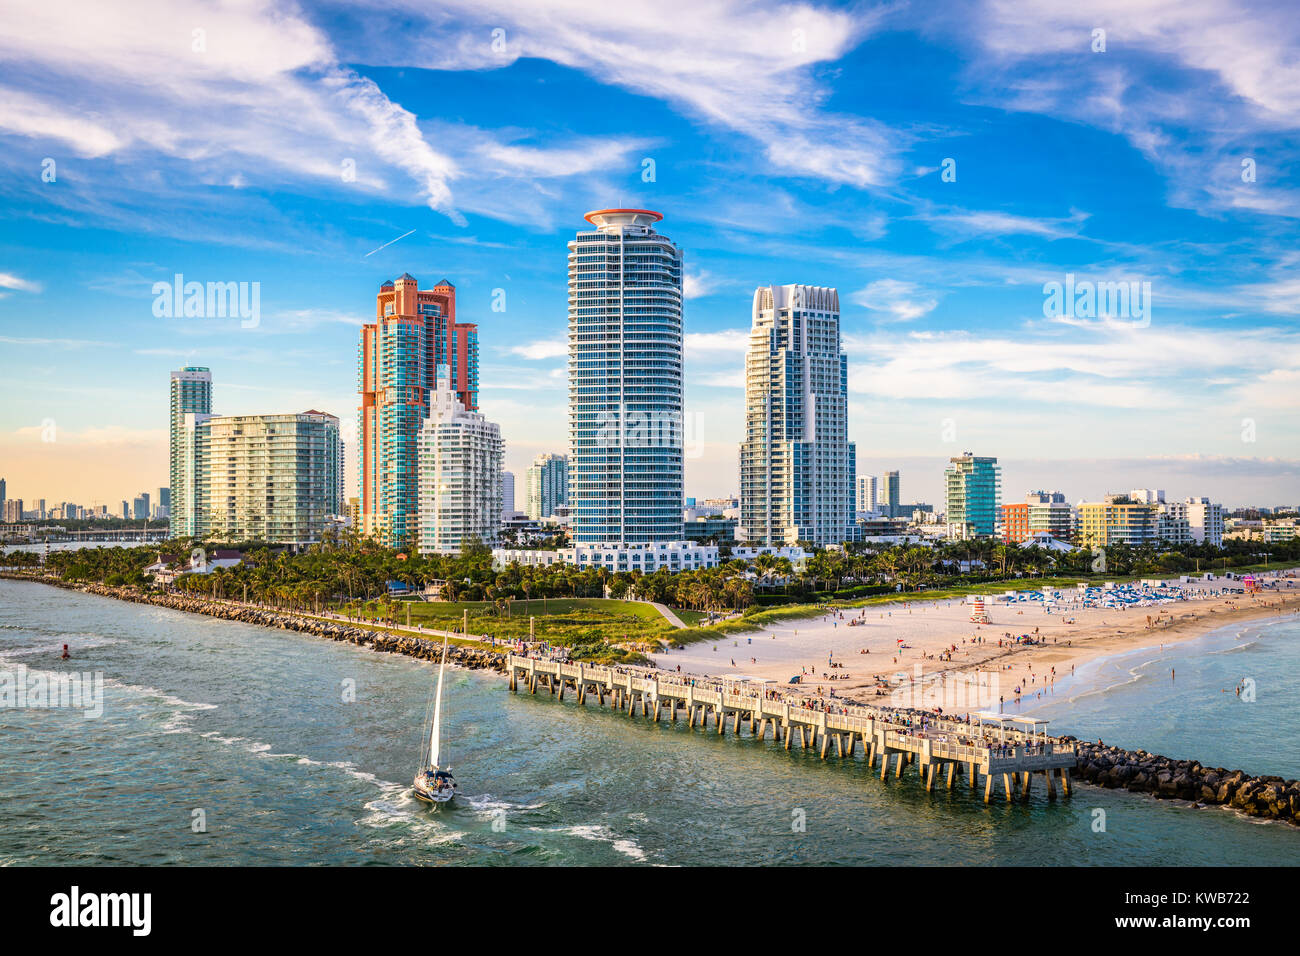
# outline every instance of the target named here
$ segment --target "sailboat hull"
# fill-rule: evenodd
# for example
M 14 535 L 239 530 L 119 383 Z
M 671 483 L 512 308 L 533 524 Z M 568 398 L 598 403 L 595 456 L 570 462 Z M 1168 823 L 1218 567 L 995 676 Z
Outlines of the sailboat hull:
M 425 781 L 423 776 L 417 776 L 413 782 L 413 788 L 412 792 L 416 799 L 431 805 L 448 803 L 455 797 L 456 793 L 454 786 L 445 785 L 435 788 L 430 787 Z

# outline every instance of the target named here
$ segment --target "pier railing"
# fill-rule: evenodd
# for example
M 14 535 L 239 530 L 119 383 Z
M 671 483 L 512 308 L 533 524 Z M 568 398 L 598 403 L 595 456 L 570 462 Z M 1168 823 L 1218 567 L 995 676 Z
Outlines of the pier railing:
M 566 688 L 572 688 L 581 703 L 592 693 L 631 715 L 639 705 L 642 715 L 660 721 L 665 708 L 673 721 L 683 709 L 691 727 L 706 726 L 711 717 L 720 736 L 730 720 L 733 734 L 740 734 L 742 721 L 748 720 L 750 735 L 762 738 L 769 732 L 789 750 L 796 736 L 802 749 L 819 745 L 823 760 L 830 754 L 832 741 L 836 757 L 852 757 L 859 742 L 870 766 L 880 759 L 883 778 L 887 762 L 895 756 L 900 777 L 905 763 L 917 763 L 930 790 L 939 766 L 947 766 L 949 788 L 959 767 L 975 786 L 979 773 L 985 775 L 985 801 L 990 799 L 995 775 L 1002 775 L 1009 800 L 1015 788 L 1028 795 L 1030 774 L 1042 773 L 1047 780 L 1049 796 L 1055 796 L 1055 774 L 1059 774 L 1063 789 L 1069 794 L 1068 770 L 1078 762 L 1075 743 L 1021 730 L 1000 728 L 995 738 L 984 725 L 950 717 L 869 706 L 837 699 L 792 694 L 763 685 L 680 675 L 667 675 L 645 668 L 598 666 L 512 654 L 507 658 L 511 689 L 517 691 L 520 679 L 534 695 L 541 684 L 562 698 Z

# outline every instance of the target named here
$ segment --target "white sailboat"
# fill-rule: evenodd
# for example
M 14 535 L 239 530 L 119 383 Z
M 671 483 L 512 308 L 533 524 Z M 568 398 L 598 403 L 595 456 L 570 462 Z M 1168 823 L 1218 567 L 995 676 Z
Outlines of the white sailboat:
M 447 637 L 444 635 L 444 643 L 433 705 L 433 712 L 429 735 L 422 753 L 421 765 L 413 781 L 413 793 L 416 798 L 429 804 L 443 804 L 454 798 L 457 788 L 456 782 L 449 769 L 441 767 L 440 729 L 442 693 L 447 653 Z

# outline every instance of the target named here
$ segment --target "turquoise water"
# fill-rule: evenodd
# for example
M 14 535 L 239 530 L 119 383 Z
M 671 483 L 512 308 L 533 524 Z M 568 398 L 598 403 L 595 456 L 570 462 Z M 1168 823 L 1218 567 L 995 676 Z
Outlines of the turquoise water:
M 1133 749 L 1140 748 L 1172 757 L 1200 759 L 1204 765 L 1246 770 L 1257 775 L 1276 774 L 1291 779 L 1300 777 L 1300 689 L 1294 677 L 1300 673 L 1300 618 L 1292 615 L 1229 626 L 1190 641 L 1163 647 L 1158 644 L 1082 666 L 1073 677 L 1059 680 L 1053 693 L 1043 702 L 1026 703 L 1023 712 L 1051 719 L 1051 729 Z M 1253 683 L 1253 694 L 1236 695 L 1236 688 Z
M 549 698 L 510 694 L 502 678 L 477 672 L 455 672 L 447 689 L 447 746 L 464 794 L 452 807 L 431 811 L 407 792 L 435 670 L 428 664 L 287 632 L 245 626 L 20 582 L 0 581 L 0 670 L 20 663 L 37 670 L 103 671 L 104 716 L 92 720 L 70 710 L 0 709 L 0 864 L 159 863 L 258 864 L 852 864 L 1207 864 L 1300 862 L 1300 830 L 1082 786 L 1072 799 L 1047 803 L 1040 789 L 1028 805 L 984 804 L 966 789 L 927 795 L 912 776 L 882 784 L 858 759 L 841 763 L 755 741 L 687 731 Z M 1222 740 L 1200 742 L 1244 753 L 1263 752 L 1251 726 L 1234 722 Z M 1092 832 L 1093 809 L 1106 810 L 1106 832 Z M 191 831 L 196 808 L 206 815 L 206 833 Z M 64 642 L 72 645 L 73 662 L 57 660 Z M 355 702 L 344 701 L 344 680 L 355 685 Z M 1239 763 L 1255 771 L 1259 760 L 1242 757 Z

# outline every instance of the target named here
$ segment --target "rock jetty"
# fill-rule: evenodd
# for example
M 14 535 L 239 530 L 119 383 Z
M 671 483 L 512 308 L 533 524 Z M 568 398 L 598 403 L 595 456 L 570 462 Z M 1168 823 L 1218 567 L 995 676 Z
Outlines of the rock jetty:
M 441 658 L 442 642 L 438 640 L 375 629 L 356 623 L 325 620 L 274 609 L 170 593 L 143 592 L 135 589 L 94 584 L 72 584 L 53 577 L 6 574 L 5 577 L 36 581 L 64 588 L 129 602 L 161 607 L 254 625 L 301 632 L 315 636 L 426 660 L 437 660 Z M 493 670 L 504 673 L 506 669 L 506 654 L 485 649 L 449 644 L 447 660 L 463 668 Z
M 1149 794 L 1155 798 L 1191 801 L 1198 804 L 1226 806 L 1250 816 L 1279 820 L 1300 826 L 1300 782 L 1276 776 L 1253 776 L 1242 771 L 1206 766 L 1195 760 L 1179 760 L 1141 750 L 1134 751 L 1080 741 L 1077 766 L 1073 775 L 1101 787 Z

